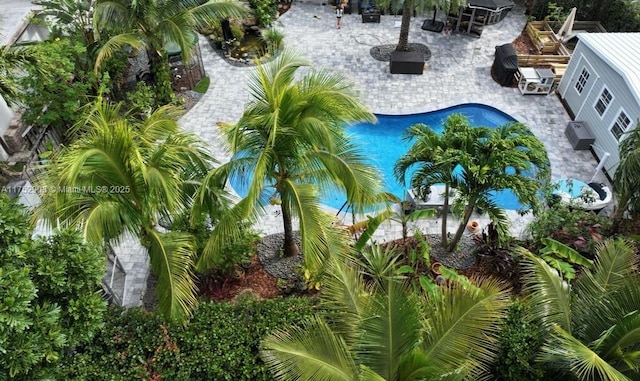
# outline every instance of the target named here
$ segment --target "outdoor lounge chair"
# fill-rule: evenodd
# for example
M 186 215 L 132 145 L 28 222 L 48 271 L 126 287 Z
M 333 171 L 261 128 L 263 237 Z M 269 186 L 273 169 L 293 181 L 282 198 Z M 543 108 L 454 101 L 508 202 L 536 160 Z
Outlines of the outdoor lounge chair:
M 575 197 L 561 190 L 558 194 L 563 202 L 567 203 L 584 210 L 593 211 L 594 213 L 598 213 L 609 204 L 612 202 L 613 194 L 609 187 L 600 183 L 591 183 L 581 186 L 579 196 Z

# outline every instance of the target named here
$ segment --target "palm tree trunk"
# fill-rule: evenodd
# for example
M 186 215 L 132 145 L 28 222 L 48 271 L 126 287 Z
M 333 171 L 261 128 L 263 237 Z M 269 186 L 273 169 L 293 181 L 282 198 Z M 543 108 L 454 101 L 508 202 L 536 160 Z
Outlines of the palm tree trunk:
M 460 240 L 473 211 L 475 206 L 475 202 L 466 205 L 464 213 L 463 218 L 453 239 L 449 244 L 448 251 L 450 252 L 454 251 L 457 245 Z
M 445 184 L 445 189 L 444 202 L 442 211 L 443 215 L 442 219 L 441 236 L 442 234 L 441 241 L 441 245 L 446 248 L 448 244 L 447 231 L 447 226 L 449 206 L 449 184 Z
M 613 212 L 611 216 L 612 227 L 612 233 L 617 233 L 621 225 L 622 219 L 624 212 L 627 208 L 630 198 L 630 194 L 623 194 L 618 201 Z
M 299 249 L 294 239 L 292 222 L 291 213 L 288 206 L 283 202 L 281 206 L 282 214 L 284 229 L 284 240 L 283 249 L 285 257 L 291 257 L 299 254 Z
M 403 12 L 402 16 L 400 32 L 399 41 L 395 51 L 409 51 L 408 40 L 408 36 L 410 25 L 411 16 L 413 11 L 412 6 L 414 2 L 410 0 L 405 0 L 403 6 Z

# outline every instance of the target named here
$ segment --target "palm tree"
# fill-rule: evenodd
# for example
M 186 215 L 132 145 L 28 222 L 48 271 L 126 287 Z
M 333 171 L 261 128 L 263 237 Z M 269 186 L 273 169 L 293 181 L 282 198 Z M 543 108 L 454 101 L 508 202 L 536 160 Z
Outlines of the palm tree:
M 640 181 L 640 130 L 636 128 L 629 132 L 619 146 L 619 153 L 620 161 L 616 170 L 614 178 L 614 188 L 617 198 L 617 203 L 611 218 L 614 231 L 619 228 L 624 212 L 630 208 L 636 211 L 640 210 L 640 195 L 638 191 L 637 185 Z
M 293 256 L 299 252 L 293 233 L 293 220 L 298 218 L 305 263 L 314 272 L 318 270 L 329 245 L 333 243 L 327 236 L 332 230 L 320 204 L 320 194 L 325 191 L 342 190 L 346 193 L 346 199 L 357 213 L 377 201 L 382 187 L 379 175 L 344 132 L 344 125 L 361 121 L 374 121 L 374 115 L 354 97 L 352 84 L 343 76 L 325 70 L 309 71 L 296 82 L 295 77 L 298 69 L 309 66 L 297 53 L 285 50 L 276 60 L 258 67 L 248 81 L 252 99 L 238 122 L 223 128 L 234 157 L 217 170 L 231 176 L 239 176 L 248 182 L 248 194 L 235 209 L 238 218 L 245 218 L 269 202 L 280 205 L 284 229 L 284 256 Z M 229 219 L 220 222 L 205 249 L 202 260 L 204 268 L 216 254 L 215 250 L 222 246 L 219 240 L 232 235 L 235 222 Z M 251 179 L 246 177 L 251 172 Z
M 93 12 L 96 0 L 37 0 L 32 3 L 43 7 L 38 16 L 50 16 L 53 20 L 52 27 L 61 34 L 81 36 L 84 41 L 84 45 L 88 47 L 95 42 L 93 26 Z
M 180 48 L 183 61 L 188 63 L 198 40 L 197 27 L 204 27 L 208 23 L 225 18 L 240 18 L 246 13 L 246 8 L 231 0 L 211 0 L 207 1 L 187 0 L 98 0 L 94 15 L 94 20 L 98 27 L 98 34 L 115 33 L 102 46 L 96 60 L 95 68 L 98 72 L 103 61 L 125 46 L 129 46 L 135 49 L 145 48 L 150 62 L 151 71 L 155 77 L 159 102 L 170 103 L 173 94 L 170 83 L 170 75 L 167 65 L 167 56 L 165 48 L 168 44 L 175 44 Z
M 455 114 L 448 117 L 444 125 L 445 129 L 442 138 L 438 139 L 426 132 L 424 127 L 418 127 L 409 131 L 409 139 L 414 134 L 418 139 L 407 155 L 401 158 L 396 168 L 396 176 L 402 179 L 404 171 L 416 164 L 420 166 L 410 181 L 413 186 L 428 186 L 437 181 L 443 182 L 457 191 L 453 206 L 454 212 L 462 214 L 462 218 L 455 235 L 449 243 L 449 250 L 453 251 L 459 241 L 474 210 L 480 208 L 487 212 L 502 238 L 508 235 L 507 218 L 503 210 L 490 198 L 490 192 L 511 189 L 521 203 L 536 211 L 540 203 L 538 192 L 541 185 L 549 182 L 549 163 L 544 144 L 533 135 L 523 123 L 508 123 L 497 128 L 479 127 L 472 127 L 467 118 L 459 114 Z M 455 172 L 446 172 L 451 168 L 455 168 Z
M 450 140 L 453 136 L 449 134 L 440 135 L 424 124 L 417 124 L 410 127 L 405 131 L 404 140 L 410 141 L 415 139 L 415 143 L 406 154 L 399 158 L 394 167 L 394 174 L 400 183 L 406 184 L 406 173 L 410 168 L 419 167 L 410 179 L 410 187 L 420 194 L 424 193 L 432 184 L 445 183 L 444 203 L 442 211 L 441 240 L 443 246 L 447 246 L 447 225 L 449 205 L 450 186 L 453 182 L 452 175 L 456 162 L 444 160 L 450 153 L 449 149 L 454 149 Z M 454 118 L 445 123 L 454 123 Z
M 628 242 L 621 240 L 608 240 L 597 247 L 597 259 L 593 270 L 585 269 L 572 285 L 543 260 L 523 249 L 519 251 L 524 256 L 525 291 L 531 299 L 534 310 L 531 318 L 541 325 L 547 338 L 540 357 L 543 364 L 564 374 L 571 374 L 579 380 L 636 380 L 640 378 L 640 341 L 637 336 L 640 331 L 640 276 L 637 271 L 638 261 L 634 249 Z
M 0 96 L 10 105 L 15 104 L 20 100 L 21 92 L 16 81 L 19 77 L 18 73 L 28 65 L 38 69 L 38 57 L 36 51 L 30 47 L 11 47 L 3 44 L 0 48 Z
M 158 109 L 143 122 L 122 113 L 120 107 L 98 99 L 91 107 L 78 128 L 75 142 L 55 155 L 44 167 L 44 171 L 38 181 L 39 187 L 50 191 L 43 194 L 43 201 L 35 215 L 56 225 L 75 226 L 82 230 L 87 240 L 98 244 L 118 242 L 127 236 L 137 237 L 150 255 L 151 269 L 158 277 L 157 291 L 160 310 L 168 317 L 179 320 L 188 316 L 196 301 L 193 277 L 194 247 L 193 238 L 190 234 L 179 232 L 164 232 L 157 229 L 159 218 L 169 218 L 189 207 L 199 181 L 209 170 L 211 160 L 201 141 L 193 135 L 181 132 L 175 120 L 179 111 L 168 106 Z M 225 198 L 218 198 L 216 203 L 209 199 L 207 206 L 223 209 Z
M 509 293 L 496 281 L 486 280 L 475 286 L 469 284 L 464 287 L 454 283 L 450 287 L 436 288 L 433 295 L 426 296 L 411 292 L 407 285 L 394 273 L 395 259 L 390 260 L 381 267 L 369 268 L 361 262 L 355 263 L 350 258 L 332 261 L 321 297 L 321 302 L 327 312 L 299 325 L 277 331 L 265 339 L 262 357 L 278 380 L 391 380 L 395 381 L 453 379 L 480 379 L 486 375 L 497 350 L 500 322 L 509 303 Z M 366 282 L 363 273 L 374 277 Z
M 423 14 L 426 9 L 434 8 L 434 13 L 437 8 L 446 10 L 453 9 L 457 9 L 462 5 L 466 4 L 466 0 L 407 0 L 400 2 L 402 5 L 402 15 L 399 39 L 396 49 L 396 51 L 410 51 L 408 39 L 411 17 L 414 11 L 419 14 Z M 399 1 L 395 0 L 376 0 L 376 4 L 383 9 L 389 9 L 390 5 L 393 5 Z

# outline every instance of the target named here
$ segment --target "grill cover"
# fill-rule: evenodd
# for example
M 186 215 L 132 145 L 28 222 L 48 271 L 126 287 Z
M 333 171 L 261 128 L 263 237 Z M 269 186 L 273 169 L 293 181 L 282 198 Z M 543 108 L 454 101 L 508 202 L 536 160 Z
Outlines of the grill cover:
M 517 56 L 512 44 L 504 44 L 496 47 L 494 62 L 492 66 L 492 71 L 498 83 L 502 86 L 511 86 L 514 81 L 514 76 L 518 69 Z

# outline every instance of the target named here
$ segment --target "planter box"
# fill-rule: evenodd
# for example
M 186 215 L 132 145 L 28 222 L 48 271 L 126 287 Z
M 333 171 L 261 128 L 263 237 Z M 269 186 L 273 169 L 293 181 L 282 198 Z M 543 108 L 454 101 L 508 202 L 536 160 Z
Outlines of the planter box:
M 390 72 L 393 74 L 423 74 L 424 64 L 424 54 L 417 52 L 402 52 L 394 51 L 391 53 L 390 66 Z
M 362 22 L 365 23 L 380 23 L 380 13 L 378 12 L 369 12 L 363 11 L 362 16 Z

